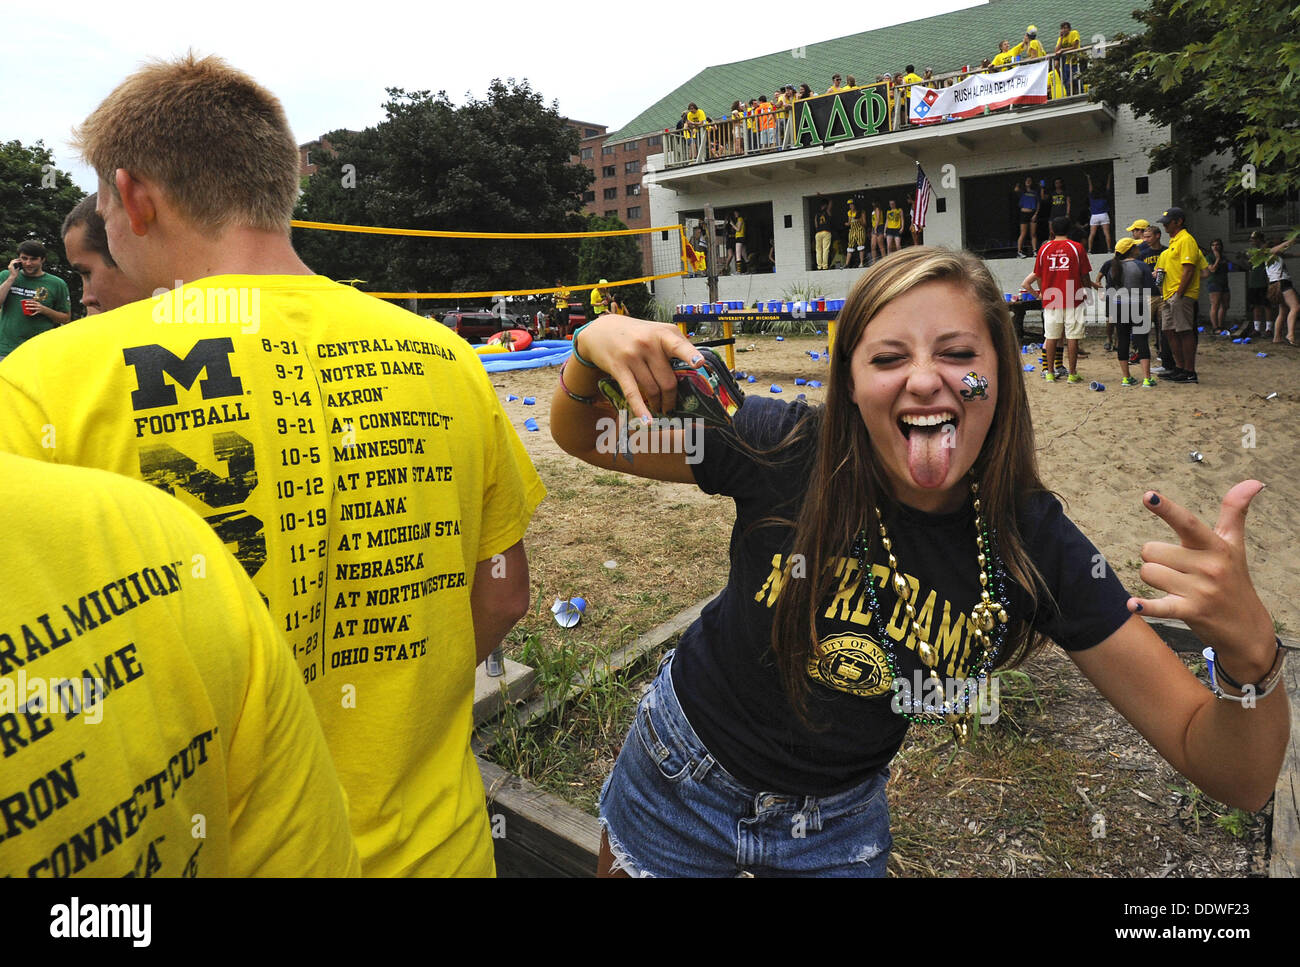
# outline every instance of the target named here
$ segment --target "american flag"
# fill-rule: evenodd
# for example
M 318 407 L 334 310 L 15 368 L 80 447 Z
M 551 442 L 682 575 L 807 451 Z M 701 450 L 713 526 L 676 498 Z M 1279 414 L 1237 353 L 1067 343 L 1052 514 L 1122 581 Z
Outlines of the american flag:
M 919 229 L 925 229 L 927 213 L 931 196 L 931 184 L 918 162 L 917 167 L 916 196 L 914 204 L 913 223 Z

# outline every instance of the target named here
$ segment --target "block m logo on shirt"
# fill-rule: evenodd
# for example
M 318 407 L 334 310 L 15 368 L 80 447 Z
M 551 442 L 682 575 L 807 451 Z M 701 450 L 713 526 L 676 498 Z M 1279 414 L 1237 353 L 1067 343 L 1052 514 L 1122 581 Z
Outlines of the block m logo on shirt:
M 234 351 L 232 338 L 224 337 L 198 340 L 183 359 L 158 344 L 125 348 L 123 354 L 126 365 L 135 367 L 139 388 L 131 393 L 133 409 L 138 410 L 177 405 L 176 388 L 165 381 L 165 375 L 189 390 L 201 374 L 206 372 L 206 377 L 198 383 L 204 400 L 243 395 L 242 381 L 231 373 L 229 357 Z

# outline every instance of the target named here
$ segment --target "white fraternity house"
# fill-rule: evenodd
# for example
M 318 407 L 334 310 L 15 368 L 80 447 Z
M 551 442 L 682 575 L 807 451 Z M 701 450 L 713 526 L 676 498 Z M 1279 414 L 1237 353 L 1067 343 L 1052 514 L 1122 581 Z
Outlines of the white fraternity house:
M 1196 207 L 1193 195 L 1206 189 L 1196 173 L 1149 172 L 1148 149 L 1171 138 L 1171 132 L 1089 99 L 1088 68 L 1113 45 L 1116 34 L 1142 29 L 1130 16 L 1135 0 L 1096 0 L 1090 3 L 996 0 L 984 6 L 705 69 L 609 137 L 613 141 L 648 133 L 663 134 L 663 153 L 647 158 L 646 183 L 653 225 L 683 224 L 689 237 L 710 205 L 718 228 L 717 265 L 723 265 L 724 223 L 738 213 L 744 220 L 748 264 L 719 278 L 718 300 L 756 305 L 812 283 L 829 298 L 843 298 L 862 270 L 818 269 L 815 215 L 828 198 L 836 251 L 847 244 L 847 205 L 851 198 L 870 217 L 873 204 L 894 201 L 903 212 L 902 245 L 913 244 L 912 221 L 923 225 L 923 243 L 967 248 L 984 258 L 1006 292 L 1016 292 L 1033 263 L 1016 255 L 1026 178 L 1043 203 L 1022 248 L 1046 241 L 1056 179 L 1062 180 L 1070 214 L 1086 233 L 1096 210 L 1107 212 L 1111 247 L 1135 218 L 1155 220 L 1172 204 L 1188 210 L 1188 226 L 1204 249 L 1218 236 L 1229 253 L 1244 251 L 1252 228 L 1278 229 L 1297 220 L 1296 199 L 1245 199 L 1214 214 Z M 834 74 L 854 88 L 769 110 L 766 104 L 735 118 L 730 106 L 761 96 L 772 105 L 780 88 L 807 83 L 816 94 L 826 90 Z M 707 303 L 705 277 L 660 281 L 656 294 L 661 303 Z M 1001 39 L 1018 46 L 1032 23 L 1047 57 L 1023 48 L 983 70 L 981 62 L 998 54 Z M 1078 48 L 1054 57 L 1065 20 L 1079 34 Z M 923 215 L 910 212 L 921 171 L 931 184 Z M 1104 233 L 1098 229 L 1091 251 L 1093 275 L 1108 257 Z M 656 274 L 678 268 L 670 247 L 658 244 Z M 698 125 L 678 122 L 692 101 L 712 120 Z M 1244 305 L 1244 273 L 1231 275 L 1234 308 Z M 920 83 L 893 83 L 909 65 L 929 75 Z

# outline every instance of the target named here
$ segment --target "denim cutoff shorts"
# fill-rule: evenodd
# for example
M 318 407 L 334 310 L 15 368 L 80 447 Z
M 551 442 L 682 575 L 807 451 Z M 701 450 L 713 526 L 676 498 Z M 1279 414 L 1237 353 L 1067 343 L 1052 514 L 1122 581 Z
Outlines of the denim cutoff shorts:
M 671 681 L 671 651 L 664 659 L 654 683 L 642 700 L 616 763 L 600 794 L 600 822 L 615 860 L 612 868 L 636 876 L 689 876 L 693 877 L 798 876 L 884 877 L 892 841 L 885 788 L 889 770 L 884 767 L 863 784 L 834 796 L 818 797 L 750 789 L 731 776 L 704 747 L 680 707 Z

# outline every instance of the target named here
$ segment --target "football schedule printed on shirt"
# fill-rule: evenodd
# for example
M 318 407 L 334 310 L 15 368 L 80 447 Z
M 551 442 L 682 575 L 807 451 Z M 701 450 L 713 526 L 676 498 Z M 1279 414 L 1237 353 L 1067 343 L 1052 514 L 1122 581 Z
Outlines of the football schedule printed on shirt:
M 232 340 L 200 340 L 182 362 L 190 372 L 204 369 L 206 407 L 177 410 L 167 407 L 136 418 L 138 436 L 157 439 L 139 446 L 142 479 L 170 492 L 190 494 L 204 504 L 206 518 L 255 581 L 289 641 L 307 684 L 329 671 L 356 664 L 403 661 L 424 654 L 429 630 L 412 605 L 427 595 L 467 585 L 464 567 L 438 567 L 436 541 L 462 537 L 449 448 L 439 437 L 453 428 L 458 415 L 420 408 L 418 385 L 429 378 L 429 365 L 456 359 L 451 349 L 428 341 L 381 338 L 318 344 L 310 349 L 299 339 Z M 199 430 L 224 474 L 211 472 L 169 438 L 176 431 L 190 440 Z M 237 375 L 251 365 L 263 371 L 254 379 Z M 232 390 L 238 398 L 217 400 Z

